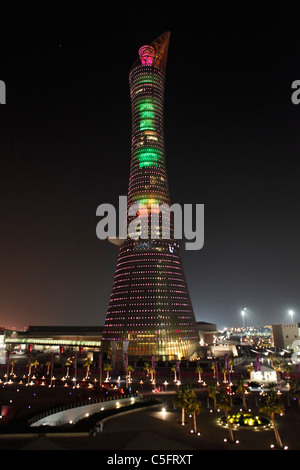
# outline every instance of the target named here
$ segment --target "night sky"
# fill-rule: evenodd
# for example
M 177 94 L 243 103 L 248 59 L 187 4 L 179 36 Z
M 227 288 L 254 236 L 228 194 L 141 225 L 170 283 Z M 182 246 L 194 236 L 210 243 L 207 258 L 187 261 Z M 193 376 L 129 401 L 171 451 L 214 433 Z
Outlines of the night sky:
M 165 90 L 165 149 L 169 184 L 172 203 L 205 204 L 205 240 L 203 250 L 187 252 L 181 242 L 181 255 L 197 321 L 215 322 L 218 328 L 242 325 L 241 308 L 248 307 L 247 324 L 258 326 L 291 321 L 287 311 L 293 308 L 295 321 L 300 321 L 300 303 L 299 246 L 300 232 L 299 209 L 300 107 L 291 102 L 291 83 L 300 78 L 300 9 L 296 2 L 285 2 L 277 12 L 272 4 L 263 11 L 261 6 L 245 2 L 242 9 L 211 4 L 198 10 L 176 10 L 175 3 L 167 3 L 169 11 L 160 12 L 160 4 L 153 4 L 153 12 L 135 11 L 133 3 L 122 12 L 116 7 L 96 9 L 85 7 L 64 15 L 59 11 L 35 11 L 35 18 L 5 18 L 5 29 L 1 32 L 0 79 L 6 82 L 7 104 L 0 107 L 0 199 L 1 221 L 0 268 L 0 326 L 22 328 L 28 325 L 104 325 L 119 248 L 96 237 L 96 208 L 102 203 L 117 204 L 119 195 L 127 195 L 130 164 L 131 120 L 128 73 L 140 47 L 151 42 L 164 31 L 171 30 Z

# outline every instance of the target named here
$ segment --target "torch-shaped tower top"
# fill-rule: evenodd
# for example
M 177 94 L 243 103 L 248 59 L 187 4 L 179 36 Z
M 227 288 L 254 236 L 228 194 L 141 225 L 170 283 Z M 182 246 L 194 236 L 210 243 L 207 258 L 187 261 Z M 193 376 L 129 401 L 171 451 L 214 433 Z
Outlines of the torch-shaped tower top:
M 131 70 L 138 65 L 152 65 L 160 69 L 165 73 L 166 69 L 167 58 L 168 52 L 170 33 L 168 30 L 158 37 L 149 45 L 142 46 L 139 50 L 139 56 L 132 66 Z

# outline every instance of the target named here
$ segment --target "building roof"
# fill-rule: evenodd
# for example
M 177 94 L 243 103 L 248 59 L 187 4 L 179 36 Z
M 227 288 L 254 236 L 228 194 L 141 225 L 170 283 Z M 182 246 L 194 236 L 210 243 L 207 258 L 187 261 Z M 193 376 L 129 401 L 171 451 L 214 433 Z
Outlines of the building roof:
M 63 326 L 51 325 L 53 326 L 47 325 L 31 325 L 27 327 L 26 333 L 31 334 L 51 334 L 49 333 L 58 334 L 77 334 L 88 335 L 92 333 L 95 334 L 100 334 L 104 328 L 101 326 Z

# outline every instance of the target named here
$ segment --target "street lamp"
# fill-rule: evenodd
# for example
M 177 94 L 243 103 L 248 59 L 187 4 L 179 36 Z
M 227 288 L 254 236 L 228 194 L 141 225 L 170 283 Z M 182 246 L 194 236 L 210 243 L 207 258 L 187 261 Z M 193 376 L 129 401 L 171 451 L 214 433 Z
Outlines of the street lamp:
M 293 323 L 293 319 L 294 311 L 293 310 L 289 310 L 289 314 L 290 314 L 292 319 L 292 323 Z
M 244 308 L 241 312 L 241 314 L 243 318 L 243 328 L 245 328 L 245 322 L 246 312 L 247 308 Z

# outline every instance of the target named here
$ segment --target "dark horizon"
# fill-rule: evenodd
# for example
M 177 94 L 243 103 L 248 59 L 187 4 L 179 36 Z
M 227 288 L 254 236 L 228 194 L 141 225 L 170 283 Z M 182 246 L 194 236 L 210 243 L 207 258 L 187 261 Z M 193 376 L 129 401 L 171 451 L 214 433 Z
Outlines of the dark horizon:
M 7 104 L 0 107 L 0 186 L 1 190 L 0 311 L 0 326 L 22 328 L 26 325 L 104 325 L 119 248 L 96 237 L 96 209 L 102 202 L 117 204 L 119 195 L 127 195 L 130 163 L 131 120 L 128 74 L 140 48 L 168 29 L 171 33 L 166 76 L 165 113 L 165 148 L 168 177 L 172 203 L 205 204 L 205 246 L 197 252 L 184 250 L 184 243 L 180 243 L 183 265 L 197 321 L 215 322 L 218 328 L 242 325 L 241 309 L 248 307 L 247 325 L 261 326 L 292 321 L 287 310 L 295 310 L 294 321 L 300 321 L 299 264 L 299 127 L 300 107 L 291 103 L 292 82 L 300 78 L 298 53 L 299 35 L 299 6 L 292 1 L 279 11 L 262 11 L 261 7 L 247 6 L 233 17 L 228 9 L 217 11 L 203 8 L 193 20 L 188 13 L 180 15 L 132 15 L 131 19 L 121 23 L 121 16 L 107 27 L 78 18 L 76 22 L 60 20 L 48 25 L 41 22 L 17 37 L 10 35 L 3 38 L 0 79 L 6 82 Z

